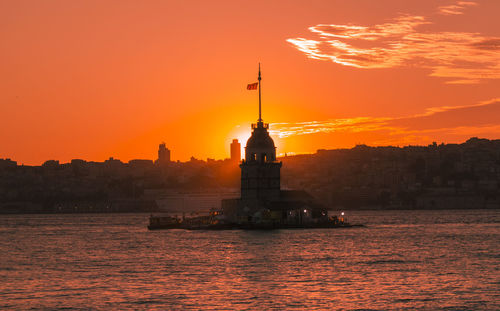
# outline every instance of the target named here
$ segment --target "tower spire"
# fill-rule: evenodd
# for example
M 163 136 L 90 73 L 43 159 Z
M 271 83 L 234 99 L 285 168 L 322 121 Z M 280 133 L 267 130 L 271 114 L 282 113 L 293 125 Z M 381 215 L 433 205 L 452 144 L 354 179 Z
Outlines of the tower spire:
M 261 111 L 261 76 L 260 65 L 260 61 L 259 64 L 258 78 L 259 88 L 259 117 L 258 121 L 261 122 L 262 122 Z

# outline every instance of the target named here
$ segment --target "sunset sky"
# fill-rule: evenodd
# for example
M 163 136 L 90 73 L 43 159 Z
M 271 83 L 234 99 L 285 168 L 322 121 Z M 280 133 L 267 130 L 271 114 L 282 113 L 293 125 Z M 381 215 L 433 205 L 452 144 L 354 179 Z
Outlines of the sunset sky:
M 155 159 L 158 146 L 162 141 L 172 150 L 172 159 L 184 161 L 193 156 L 200 159 L 229 157 L 229 144 L 233 138 L 246 139 L 250 134 L 250 124 L 258 118 L 258 92 L 246 90 L 246 84 L 256 82 L 258 62 L 262 64 L 263 120 L 270 123 L 278 154 L 314 152 L 318 149 L 349 148 L 357 144 L 378 145 L 397 145 L 462 142 L 472 136 L 500 139 L 500 0 L 459 1 L 451 0 L 307 0 L 240 1 L 236 0 L 123 1 L 60 0 L 30 1 L 0 1 L 0 158 L 10 158 L 20 163 L 38 165 L 51 158 L 65 162 L 75 158 L 98 161 L 113 157 L 126 161 L 139 158 Z

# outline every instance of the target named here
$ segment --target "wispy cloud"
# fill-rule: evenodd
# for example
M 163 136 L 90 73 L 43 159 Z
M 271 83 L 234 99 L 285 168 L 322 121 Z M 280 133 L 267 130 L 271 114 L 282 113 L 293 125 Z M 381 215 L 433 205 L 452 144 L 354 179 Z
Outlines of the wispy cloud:
M 438 113 L 450 111 L 457 111 L 461 110 L 468 109 L 485 106 L 494 105 L 500 103 L 500 98 L 494 98 L 488 100 L 482 101 L 478 103 L 468 105 L 452 106 L 444 106 L 427 108 L 424 113 L 412 116 L 412 118 L 428 116 L 430 116 Z
M 387 121 L 392 120 L 389 118 L 381 118 L 359 117 L 357 118 L 334 119 L 323 121 L 316 121 L 293 123 L 275 123 L 271 124 L 271 134 L 279 137 L 284 138 L 295 135 L 302 135 L 320 133 L 327 133 L 348 131 L 352 132 L 373 131 L 384 129 L 387 125 Z
M 314 59 L 331 61 L 346 66 L 366 69 L 408 66 L 427 68 L 431 70 L 430 76 L 448 78 L 447 83 L 464 84 L 477 83 L 485 79 L 500 79 L 500 37 L 488 37 L 477 33 L 459 32 L 442 32 L 420 31 L 421 26 L 432 23 L 422 16 L 407 16 L 399 17 L 390 22 L 371 26 L 328 24 L 321 24 L 308 28 L 315 35 L 314 39 L 298 38 L 291 38 L 286 40 L 310 58 Z M 461 8 L 472 5 L 473 2 L 460 1 L 455 5 Z
M 500 97 L 470 105 L 456 106 L 446 106 L 430 108 L 420 114 L 402 117 L 381 117 L 377 118 L 365 117 L 338 119 L 333 119 L 322 121 L 314 121 L 294 123 L 271 123 L 271 134 L 281 138 L 285 138 L 296 135 L 304 135 L 322 133 L 348 133 L 371 132 L 382 132 L 388 137 L 386 141 L 411 142 L 426 140 L 434 133 L 453 133 L 457 134 L 466 130 L 470 133 L 487 130 L 493 130 L 500 135 L 500 122 L 496 119 L 500 113 Z
M 477 4 L 476 2 L 470 1 L 458 1 L 454 4 L 443 6 L 438 7 L 438 11 L 440 14 L 447 15 L 461 15 L 466 8 L 466 7 L 471 6 L 476 6 Z

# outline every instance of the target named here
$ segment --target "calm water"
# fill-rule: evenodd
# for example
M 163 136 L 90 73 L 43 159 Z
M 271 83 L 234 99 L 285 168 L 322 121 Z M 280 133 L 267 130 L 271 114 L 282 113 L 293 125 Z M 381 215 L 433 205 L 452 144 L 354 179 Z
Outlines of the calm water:
M 149 232 L 146 228 L 148 215 L 27 215 L 0 216 L 0 309 L 111 309 L 151 309 L 174 310 L 205 309 L 287 309 L 369 309 L 378 310 L 399 309 L 500 310 L 500 210 L 476 211 L 384 211 L 347 213 L 351 222 L 366 223 L 366 228 L 262 231 L 233 231 L 211 232 L 171 230 Z

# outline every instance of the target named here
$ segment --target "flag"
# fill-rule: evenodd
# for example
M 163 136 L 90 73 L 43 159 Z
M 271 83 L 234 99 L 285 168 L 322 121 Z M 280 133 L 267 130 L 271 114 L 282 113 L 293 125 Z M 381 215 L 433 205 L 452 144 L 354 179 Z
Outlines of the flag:
M 250 84 L 247 85 L 247 90 L 257 90 L 258 84 L 258 82 Z

